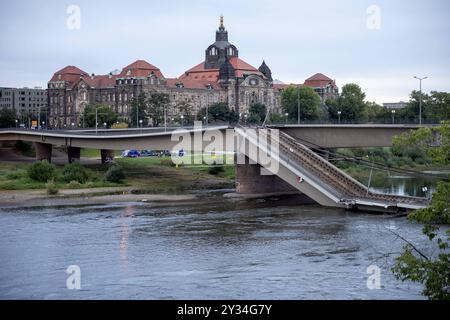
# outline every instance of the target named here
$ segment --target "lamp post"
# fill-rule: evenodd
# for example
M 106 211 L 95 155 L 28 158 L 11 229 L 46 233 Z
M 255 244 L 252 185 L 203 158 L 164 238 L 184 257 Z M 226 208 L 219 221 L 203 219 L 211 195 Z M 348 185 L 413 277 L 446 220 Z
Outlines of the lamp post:
M 15 123 L 17 129 L 18 127 L 18 120 L 16 118 Z
M 248 115 L 246 114 L 244 114 L 244 124 L 247 125 L 247 119 Z
M 164 106 L 164 123 L 165 133 L 167 130 L 167 109 L 165 104 Z
M 182 115 L 180 116 L 181 120 L 181 125 L 183 128 L 184 124 L 184 115 Z
M 96 106 L 95 111 L 95 124 L 96 122 L 95 130 L 97 136 L 98 133 L 98 109 Z
M 338 116 L 338 123 L 341 124 L 341 113 L 343 112 L 339 111 L 337 112 Z
M 286 113 L 285 114 L 285 123 L 287 126 L 288 115 L 290 114 Z
M 141 120 L 143 119 L 139 120 L 140 128 L 141 133 L 142 133 L 143 125 L 143 120 Z
M 392 115 L 392 124 L 395 124 L 395 115 L 396 111 L 394 110 L 391 111 Z
M 422 80 L 424 80 L 428 78 L 429 77 L 425 77 L 421 78 L 416 76 L 413 77 L 418 80 L 419 80 L 420 84 L 420 93 L 419 110 L 419 125 L 422 125 Z

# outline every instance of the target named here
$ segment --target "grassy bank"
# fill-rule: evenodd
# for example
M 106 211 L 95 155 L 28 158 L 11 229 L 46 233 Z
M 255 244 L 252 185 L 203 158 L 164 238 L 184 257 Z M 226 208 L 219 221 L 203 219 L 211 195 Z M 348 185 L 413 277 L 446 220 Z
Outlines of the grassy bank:
M 100 164 L 90 165 L 85 165 L 89 178 L 87 182 L 83 184 L 72 182 L 68 183 L 64 181 L 62 176 L 63 166 L 56 166 L 55 185 L 56 189 L 89 189 L 109 187 L 132 187 L 132 193 L 143 193 L 152 194 L 161 193 L 176 194 L 185 192 L 189 190 L 234 188 L 234 165 L 183 164 L 176 166 L 169 157 L 144 157 L 142 158 L 117 158 L 116 161 L 123 169 L 126 178 L 120 183 L 112 183 L 104 180 L 104 175 L 109 166 Z M 27 171 L 31 164 L 25 163 L 10 164 L 0 162 L 0 190 L 17 190 L 46 189 L 46 183 L 32 180 L 28 175 Z M 96 158 L 101 155 L 94 150 L 82 150 L 82 156 Z M 200 155 L 195 158 L 196 162 L 202 159 Z M 210 161 L 218 160 L 209 158 Z

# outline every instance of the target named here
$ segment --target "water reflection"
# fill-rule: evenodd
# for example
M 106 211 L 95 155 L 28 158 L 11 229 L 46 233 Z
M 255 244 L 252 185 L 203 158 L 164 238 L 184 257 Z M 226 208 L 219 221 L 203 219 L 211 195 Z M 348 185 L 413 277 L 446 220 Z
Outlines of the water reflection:
M 439 178 L 435 178 L 402 176 L 387 176 L 383 177 L 377 177 L 372 180 L 371 185 L 371 189 L 378 192 L 394 194 L 399 195 L 403 195 L 423 197 L 431 197 L 431 195 L 436 189 L 437 184 L 440 180 Z M 425 186 L 426 190 L 423 190 Z

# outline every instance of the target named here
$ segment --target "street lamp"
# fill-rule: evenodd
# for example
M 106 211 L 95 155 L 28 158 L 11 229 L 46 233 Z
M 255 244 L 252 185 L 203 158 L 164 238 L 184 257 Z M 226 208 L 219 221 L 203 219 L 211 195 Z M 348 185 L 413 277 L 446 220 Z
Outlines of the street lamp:
M 17 119 L 15 120 L 16 128 L 18 127 L 18 120 Z
M 45 125 L 45 121 L 42 121 L 42 129 L 44 129 Z
M 286 113 L 285 114 L 285 124 L 287 124 L 288 115 L 290 114 Z
M 394 110 L 391 111 L 392 115 L 392 124 L 395 124 L 395 115 L 396 111 Z
M 337 112 L 338 116 L 338 122 L 340 125 L 341 121 L 341 113 L 343 112 L 339 111 Z
M 425 77 L 421 78 L 416 76 L 413 77 L 418 80 L 419 80 L 420 84 L 420 93 L 419 110 L 419 125 L 423 124 L 422 123 L 422 80 L 424 80 L 428 78 L 429 77 Z
M 180 119 L 181 117 L 181 125 L 183 128 L 184 124 L 184 115 L 181 115 Z
M 244 116 L 245 126 L 247 123 L 247 119 L 248 115 L 246 114 L 244 114 Z

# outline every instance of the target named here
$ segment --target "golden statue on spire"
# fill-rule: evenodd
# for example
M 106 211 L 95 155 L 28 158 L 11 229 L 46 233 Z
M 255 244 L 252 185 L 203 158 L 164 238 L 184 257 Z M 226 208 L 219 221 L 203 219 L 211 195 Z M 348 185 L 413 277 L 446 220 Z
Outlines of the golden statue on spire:
M 223 29 L 224 29 L 224 17 L 222 14 L 220 17 L 220 28 Z

